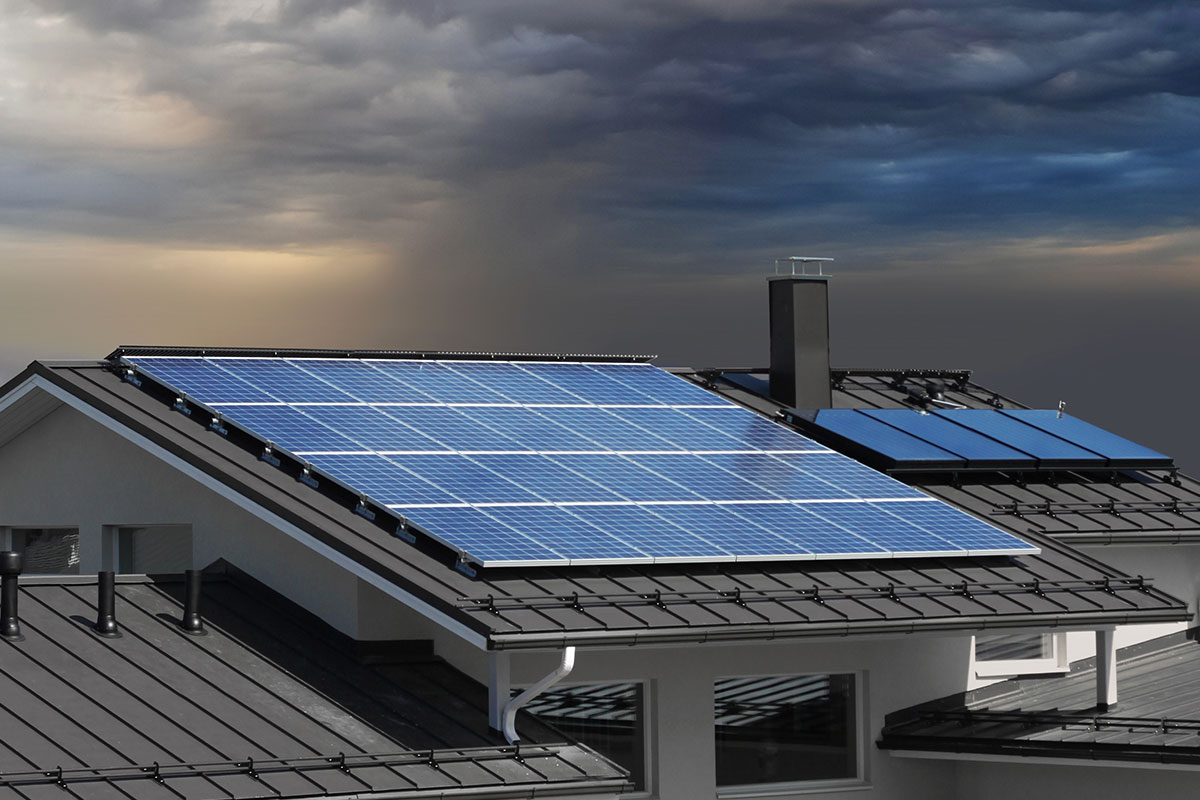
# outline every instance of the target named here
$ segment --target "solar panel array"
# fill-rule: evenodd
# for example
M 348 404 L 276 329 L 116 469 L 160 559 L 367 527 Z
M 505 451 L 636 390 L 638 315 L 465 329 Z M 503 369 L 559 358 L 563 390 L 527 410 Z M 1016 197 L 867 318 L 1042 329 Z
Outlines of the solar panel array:
M 1031 553 L 1037 548 L 663 370 L 644 363 L 140 356 L 126 359 L 151 377 L 338 481 L 482 566 L 795 559 Z
M 889 468 L 908 468 L 928 470 L 957 469 L 1043 469 L 1160 468 L 1173 466 L 1171 458 L 1071 416 L 1051 410 L 1017 409 L 945 409 L 930 411 L 898 409 L 823 409 L 805 423 L 814 435 L 833 434 L 832 440 L 851 443 L 874 454 L 873 462 Z

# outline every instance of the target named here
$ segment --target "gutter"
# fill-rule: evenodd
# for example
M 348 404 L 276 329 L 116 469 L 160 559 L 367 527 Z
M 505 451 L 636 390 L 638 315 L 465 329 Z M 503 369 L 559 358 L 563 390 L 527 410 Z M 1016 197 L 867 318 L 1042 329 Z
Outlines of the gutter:
M 502 715 L 502 731 L 508 743 L 515 744 L 519 742 L 519 737 L 515 728 L 515 717 L 517 712 L 521 707 L 564 678 L 572 671 L 574 664 L 576 647 L 568 646 L 563 649 L 559 666 L 515 697 L 510 699 L 505 705 Z
M 983 740 L 963 738 L 940 738 L 899 735 L 889 738 L 886 734 L 875 743 L 879 749 L 889 751 L 898 756 L 911 752 L 913 757 L 940 757 L 926 754 L 939 754 L 949 759 L 967 758 L 971 755 L 983 755 L 1016 760 L 1035 757 L 1098 761 L 1141 762 L 1156 764 L 1200 765 L 1200 748 L 1126 744 L 1106 744 L 1094 742 L 1054 742 L 1023 740 Z

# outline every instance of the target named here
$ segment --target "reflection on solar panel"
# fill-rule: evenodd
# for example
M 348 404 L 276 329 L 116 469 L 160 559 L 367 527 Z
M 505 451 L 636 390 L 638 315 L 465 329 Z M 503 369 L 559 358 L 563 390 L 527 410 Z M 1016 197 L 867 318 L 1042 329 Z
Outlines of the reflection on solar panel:
M 788 559 L 1030 553 L 1037 549 L 689 382 L 644 363 L 367 359 L 138 356 L 130 359 L 144 373 L 302 461 L 457 551 L 463 559 L 483 566 Z M 1051 435 L 1026 425 L 1037 436 Z
M 930 470 L 997 469 L 1144 469 L 1172 467 L 1171 458 L 1058 411 L 1019 409 L 966 409 L 923 411 L 912 409 L 825 409 L 796 418 L 804 429 L 865 461 L 887 469 Z

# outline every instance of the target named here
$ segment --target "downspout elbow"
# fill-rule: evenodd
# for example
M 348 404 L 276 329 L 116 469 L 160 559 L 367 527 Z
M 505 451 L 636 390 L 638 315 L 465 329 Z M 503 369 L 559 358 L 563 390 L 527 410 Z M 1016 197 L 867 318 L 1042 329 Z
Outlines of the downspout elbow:
M 518 710 L 523 706 L 570 674 L 573 669 L 575 658 L 575 646 L 566 646 L 562 652 L 560 664 L 551 672 L 507 702 L 503 711 L 503 734 L 507 742 L 515 745 L 519 740 L 515 727 L 515 717 Z

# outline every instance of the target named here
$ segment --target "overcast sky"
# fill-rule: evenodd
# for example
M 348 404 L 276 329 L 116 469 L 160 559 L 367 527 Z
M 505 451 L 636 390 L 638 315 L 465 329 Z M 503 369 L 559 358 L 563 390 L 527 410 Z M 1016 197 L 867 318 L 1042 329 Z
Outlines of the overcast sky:
M 659 352 L 662 364 L 751 365 L 766 362 L 765 277 L 777 255 L 835 256 L 833 359 L 837 365 L 969 367 L 985 383 L 1038 406 L 1066 399 L 1070 410 L 1200 466 L 1196 357 L 1200 331 L 1200 4 L 1163 2 L 922 2 L 738 0 L 395 2 L 228 0 L 0 0 L 0 369 L 7 377 L 34 357 L 99 357 L 121 343 L 625 352 Z

